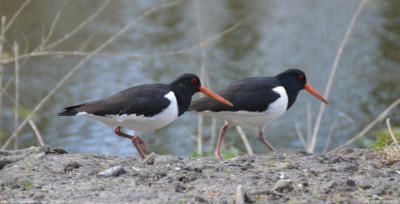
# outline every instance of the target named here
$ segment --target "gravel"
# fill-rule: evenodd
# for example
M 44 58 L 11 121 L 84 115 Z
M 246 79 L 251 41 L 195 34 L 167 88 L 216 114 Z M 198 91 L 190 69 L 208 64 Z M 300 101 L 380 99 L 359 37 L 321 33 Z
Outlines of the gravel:
M 266 154 L 241 156 L 225 160 L 207 157 L 191 158 L 180 158 L 175 156 L 150 154 L 145 161 L 132 157 L 107 156 L 99 154 L 69 154 L 64 149 L 42 146 L 13 151 L 0 151 L 0 202 L 49 203 L 81 202 L 90 203 L 266 203 L 361 203 L 365 202 L 400 203 L 400 162 L 387 164 L 379 151 L 364 149 L 344 149 L 338 152 L 321 155 L 310 154 L 301 150 L 284 148 Z

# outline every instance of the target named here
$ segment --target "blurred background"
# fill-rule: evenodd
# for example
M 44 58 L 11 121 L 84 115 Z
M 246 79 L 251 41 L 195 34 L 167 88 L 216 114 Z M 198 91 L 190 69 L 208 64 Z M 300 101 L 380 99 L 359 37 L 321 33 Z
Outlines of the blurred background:
M 138 155 L 130 140 L 118 137 L 113 132 L 113 128 L 84 117 L 56 117 L 57 113 L 64 107 L 110 96 L 128 87 L 148 83 L 168 83 L 181 73 L 190 72 L 202 75 L 202 84 L 215 91 L 237 80 L 255 76 L 273 76 L 289 68 L 300 68 L 307 74 L 308 83 L 323 95 L 335 56 L 348 26 L 359 4 L 360 0 L 338 0 L 330 1 L 308 0 L 255 0 L 251 1 L 233 0 L 198 0 L 176 1 L 116 0 L 111 2 L 94 0 L 76 1 L 53 0 L 46 1 L 2 0 L 0 4 L 0 17 L 5 17 L 2 32 L 1 69 L 1 147 L 15 131 L 15 115 L 17 110 L 18 126 L 57 84 L 82 60 L 126 26 L 131 24 L 127 30 L 119 35 L 81 66 L 44 101 L 43 105 L 33 116 L 30 124 L 24 125 L 18 135 L 18 149 L 40 144 L 33 130 L 34 125 L 47 145 L 62 147 L 71 153 L 88 152 L 122 156 Z M 336 72 L 328 99 L 330 103 L 325 107 L 315 149 L 316 153 L 322 153 L 330 131 L 332 136 L 328 146 L 328 150 L 339 146 L 362 130 L 388 106 L 400 97 L 400 0 L 369 0 L 363 7 L 344 50 Z M 142 137 L 155 153 L 187 157 L 197 150 L 197 144 L 198 114 L 187 112 L 171 125 L 154 132 L 143 133 Z M 307 106 L 311 111 L 312 129 L 321 102 L 303 90 L 291 109 L 282 117 L 268 125 L 265 131 L 266 138 L 275 147 L 304 148 L 296 134 L 295 126 L 307 137 Z M 236 148 L 241 155 L 247 151 L 234 127 L 230 127 L 224 141 L 225 148 Z M 244 129 L 255 153 L 265 153 L 269 151 L 257 138 L 257 130 Z M 204 117 L 203 136 L 203 150 L 216 148 L 210 145 L 210 117 Z M 384 122 L 380 122 L 361 140 L 353 143 L 351 147 L 361 147 L 365 141 L 374 137 L 374 132 L 386 127 Z M 400 108 L 395 108 L 388 113 L 393 126 L 400 126 Z M 19 45 L 19 79 L 17 86 L 14 55 L 14 41 Z M 16 111 L 14 102 L 16 86 L 20 105 Z M 217 131 L 224 122 L 217 120 Z M 5 149 L 14 149 L 13 141 Z M 196 94 L 193 99 L 197 99 L 200 94 Z

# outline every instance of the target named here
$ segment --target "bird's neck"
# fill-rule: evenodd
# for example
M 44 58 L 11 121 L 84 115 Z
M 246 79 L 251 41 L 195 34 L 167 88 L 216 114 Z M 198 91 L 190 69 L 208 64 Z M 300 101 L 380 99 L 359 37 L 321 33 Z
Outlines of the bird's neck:
M 290 81 L 284 80 L 278 80 L 281 82 L 285 89 L 288 96 L 288 100 L 287 111 L 293 105 L 296 100 L 299 90 L 295 88 L 295 87 L 291 85 Z
M 175 95 L 177 100 L 178 108 L 178 117 L 182 115 L 184 112 L 188 110 L 191 100 L 192 96 L 187 96 L 189 95 L 181 94 L 180 92 L 176 92 L 174 93 Z

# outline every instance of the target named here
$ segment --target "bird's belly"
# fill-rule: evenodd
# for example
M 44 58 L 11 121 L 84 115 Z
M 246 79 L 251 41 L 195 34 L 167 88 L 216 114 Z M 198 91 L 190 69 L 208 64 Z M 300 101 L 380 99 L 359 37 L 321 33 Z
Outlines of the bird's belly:
M 178 108 L 176 103 L 171 103 L 168 107 L 161 112 L 157 114 L 150 117 L 147 117 L 143 115 L 130 114 L 130 115 L 125 114 L 121 115 L 111 115 L 101 116 L 90 114 L 84 114 L 89 118 L 97 120 L 111 126 L 118 126 L 129 129 L 134 130 L 137 132 L 152 131 L 163 127 L 169 124 L 178 118 Z
M 275 101 L 270 104 L 269 105 L 267 110 L 262 112 L 238 111 L 226 111 L 216 112 L 208 111 L 202 112 L 203 114 L 213 116 L 222 120 L 227 121 L 231 124 L 240 126 L 245 127 L 250 127 L 263 128 L 269 123 L 280 117 L 282 115 L 287 111 L 288 99 L 286 92 L 283 87 L 277 87 L 274 91 L 278 92 L 281 96 Z

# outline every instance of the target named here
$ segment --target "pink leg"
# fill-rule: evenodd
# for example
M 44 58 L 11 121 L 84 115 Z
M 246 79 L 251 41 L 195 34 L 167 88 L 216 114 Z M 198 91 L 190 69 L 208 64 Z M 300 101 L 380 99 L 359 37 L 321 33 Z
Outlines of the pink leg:
M 133 136 L 132 141 L 133 144 L 136 148 L 141 158 L 141 159 L 145 159 L 145 156 L 139 142 L 139 138 L 141 140 L 138 136 Z
M 217 158 L 222 159 L 222 156 L 220 154 L 220 150 L 223 139 L 224 136 L 229 125 L 228 123 L 224 123 L 226 124 L 221 127 L 218 141 L 217 146 L 214 153 L 216 157 Z
M 270 151 L 274 151 L 275 149 L 276 148 L 272 147 L 272 145 L 267 142 L 263 134 L 263 132 L 260 128 L 258 138 L 265 146 L 266 144 L 266 146 Z
M 149 150 L 145 142 L 138 136 L 132 136 L 125 133 L 121 132 L 121 128 L 118 126 L 116 127 L 115 127 L 114 131 L 116 135 L 126 138 L 131 139 L 131 140 L 133 144 L 136 148 L 140 155 L 143 160 L 145 158 L 143 151 L 149 151 Z
M 121 127 L 117 126 L 114 130 L 115 134 L 117 134 L 119 136 L 133 140 L 134 136 L 129 135 L 120 131 Z M 140 145 L 142 150 L 146 152 L 150 151 L 149 150 L 148 146 L 147 145 L 144 140 L 143 140 L 138 136 L 136 136 L 137 140 L 138 140 L 138 144 Z

